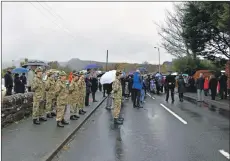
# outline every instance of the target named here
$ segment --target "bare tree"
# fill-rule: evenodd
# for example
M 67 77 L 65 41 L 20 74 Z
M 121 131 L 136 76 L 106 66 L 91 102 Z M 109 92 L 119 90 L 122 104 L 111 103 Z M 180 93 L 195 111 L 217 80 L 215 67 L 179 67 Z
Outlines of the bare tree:
M 179 57 L 188 56 L 192 55 L 191 51 L 188 48 L 188 46 L 182 36 L 183 32 L 182 24 L 183 18 L 183 11 L 182 13 L 183 8 L 183 4 L 175 4 L 174 2 L 174 7 L 175 13 L 166 10 L 167 14 L 167 16 L 164 24 L 158 25 L 160 24 L 155 23 L 159 28 L 158 34 L 161 36 L 162 40 L 161 45 L 167 52 L 176 57 L 179 58 Z

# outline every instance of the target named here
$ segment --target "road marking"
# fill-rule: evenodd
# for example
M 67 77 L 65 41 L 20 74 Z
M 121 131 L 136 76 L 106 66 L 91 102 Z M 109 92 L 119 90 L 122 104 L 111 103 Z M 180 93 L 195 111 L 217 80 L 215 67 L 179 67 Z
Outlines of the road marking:
M 222 149 L 218 151 L 229 160 L 230 160 L 230 154 Z
M 174 116 L 184 124 L 187 124 L 187 122 L 175 113 L 165 106 L 166 105 L 160 104 L 161 106 Z
M 154 99 L 156 98 L 152 97 L 148 92 L 147 94 L 150 98 Z

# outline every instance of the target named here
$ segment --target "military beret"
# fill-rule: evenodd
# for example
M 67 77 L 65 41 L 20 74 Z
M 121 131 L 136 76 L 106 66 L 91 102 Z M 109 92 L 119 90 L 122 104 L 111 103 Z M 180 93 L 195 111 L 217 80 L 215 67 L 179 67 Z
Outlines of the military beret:
M 78 72 L 78 73 L 80 76 L 85 74 L 81 71 Z
M 66 76 L 67 74 L 63 71 L 62 70 L 59 74 L 59 76 Z
M 43 72 L 43 71 L 42 67 L 37 67 L 35 70 L 35 72 Z

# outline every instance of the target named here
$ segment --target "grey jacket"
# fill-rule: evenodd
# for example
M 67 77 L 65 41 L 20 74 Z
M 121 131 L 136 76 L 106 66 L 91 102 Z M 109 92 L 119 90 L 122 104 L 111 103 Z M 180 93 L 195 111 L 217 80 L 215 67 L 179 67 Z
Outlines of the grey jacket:
M 183 78 L 179 78 L 178 81 L 178 93 L 184 93 L 186 91 L 185 86 L 185 82 Z

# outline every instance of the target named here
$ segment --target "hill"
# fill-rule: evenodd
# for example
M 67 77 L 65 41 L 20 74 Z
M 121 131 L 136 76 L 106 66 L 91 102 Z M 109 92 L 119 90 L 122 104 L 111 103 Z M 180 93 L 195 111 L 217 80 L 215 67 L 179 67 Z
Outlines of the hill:
M 124 63 L 118 62 L 109 62 L 108 65 L 108 70 L 117 69 L 119 69 L 127 71 L 131 71 L 135 70 L 139 67 L 144 67 L 150 72 L 154 72 L 158 71 L 158 65 L 152 64 L 147 63 L 149 62 L 145 62 L 141 64 L 133 63 L 135 64 L 128 63 L 122 62 Z M 58 62 L 59 65 L 63 67 L 69 66 L 68 67 L 72 70 L 81 70 L 85 68 L 88 64 L 97 64 L 103 67 L 102 71 L 103 69 L 104 71 L 106 67 L 106 63 L 105 62 L 101 62 L 85 60 L 81 60 L 78 58 L 73 58 L 66 62 Z M 20 66 L 20 62 L 24 60 L 22 59 L 18 60 L 13 61 L 15 62 L 2 62 L 2 67 L 3 69 L 9 67 L 11 67 L 13 63 L 16 67 L 18 67 Z M 163 72 L 167 72 L 171 66 L 171 62 L 164 62 L 161 66 L 161 71 Z M 43 62 L 47 63 L 49 62 L 45 61 Z M 168 67 L 165 67 L 166 66 Z

